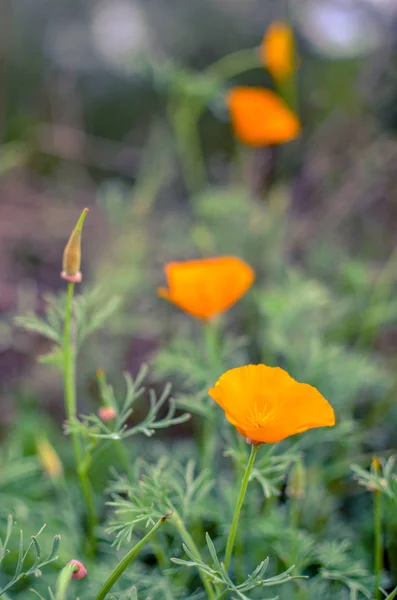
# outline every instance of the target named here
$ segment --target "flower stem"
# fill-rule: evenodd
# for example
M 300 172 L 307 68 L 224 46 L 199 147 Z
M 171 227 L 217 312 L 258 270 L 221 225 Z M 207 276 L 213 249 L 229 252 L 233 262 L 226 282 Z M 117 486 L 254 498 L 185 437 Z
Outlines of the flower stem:
M 68 283 L 65 311 L 65 316 L 63 338 L 64 395 L 65 403 L 65 410 L 68 420 L 76 418 L 76 386 L 75 369 L 76 351 L 71 342 L 71 328 L 72 306 L 74 290 L 74 283 Z M 83 464 L 81 448 L 77 432 L 72 432 L 71 434 L 76 466 L 76 470 L 80 481 L 80 484 L 87 510 L 88 530 L 88 539 L 90 551 L 94 552 L 96 543 L 95 539 L 94 530 L 97 522 L 95 505 L 92 488 L 87 476 L 87 469 L 85 464 Z
M 242 73 L 262 66 L 259 54 L 257 48 L 246 48 L 230 53 L 211 64 L 206 70 L 206 73 L 216 76 L 219 80 L 224 81 Z
M 186 528 L 181 517 L 180 516 L 177 511 L 173 511 L 173 521 L 175 526 L 182 538 L 186 545 L 198 561 L 203 562 L 200 552 L 197 547 L 191 535 Z M 201 578 L 209 600 L 215 600 L 215 596 L 213 588 L 210 581 L 207 577 L 203 572 L 199 571 Z
M 381 596 L 380 592 L 381 576 L 383 565 L 383 552 L 382 529 L 382 510 L 381 501 L 382 503 L 381 495 L 382 493 L 378 490 L 374 490 L 374 530 L 375 552 L 375 562 L 374 566 L 375 572 L 375 585 L 374 596 L 375 600 L 380 600 Z
M 235 509 L 231 527 L 227 541 L 225 559 L 224 564 L 226 569 L 228 568 L 232 555 L 237 529 L 239 519 L 241 510 L 251 474 L 257 452 L 259 448 L 259 444 L 252 444 L 251 448 L 251 452 L 244 475 Z
M 211 374 L 211 379 L 218 379 L 222 372 L 222 361 L 217 324 L 210 321 L 203 324 L 202 329 L 204 340 L 204 347 L 205 355 L 208 367 L 208 373 Z M 215 429 L 216 427 L 216 419 L 212 409 L 205 418 L 202 426 L 200 426 L 200 450 L 202 461 L 202 468 L 207 469 L 211 471 L 213 469 L 217 438 Z
M 149 532 L 134 546 L 116 566 L 111 573 L 96 596 L 94 600 L 103 600 L 126 569 L 131 563 L 142 548 L 156 532 L 169 516 L 167 515 L 159 519 Z

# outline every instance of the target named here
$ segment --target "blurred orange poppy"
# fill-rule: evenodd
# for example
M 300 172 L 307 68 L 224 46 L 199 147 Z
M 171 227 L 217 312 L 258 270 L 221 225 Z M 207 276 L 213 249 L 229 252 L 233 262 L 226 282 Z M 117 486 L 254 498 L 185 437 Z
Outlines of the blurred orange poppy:
M 293 435 L 314 428 L 335 425 L 334 411 L 328 402 L 317 389 L 308 384 L 300 383 L 295 380 L 283 369 L 260 364 L 240 367 L 229 370 L 222 375 L 214 387 L 209 390 L 209 394 L 221 407 L 225 411 L 225 415 L 229 422 L 236 427 L 237 431 L 253 443 L 274 443 Z
M 243 143 L 253 146 L 262 146 L 283 143 L 298 137 L 301 129 L 299 119 L 277 95 L 269 90 L 259 88 L 242 86 L 231 89 L 226 97 L 231 115 L 233 129 L 236 135 Z
M 165 267 L 168 288 L 162 287 L 158 288 L 158 295 L 170 301 L 192 316 L 204 319 L 209 319 L 229 309 L 236 301 L 240 299 L 253 283 L 255 276 L 251 267 L 239 258 L 231 256 L 220 257 L 168 263 Z
M 295 59 L 294 38 L 292 29 L 287 23 L 281 22 L 275 22 L 270 25 L 265 34 L 260 47 L 260 56 L 263 63 L 275 79 L 281 80 L 286 79 L 292 75 L 295 67 Z

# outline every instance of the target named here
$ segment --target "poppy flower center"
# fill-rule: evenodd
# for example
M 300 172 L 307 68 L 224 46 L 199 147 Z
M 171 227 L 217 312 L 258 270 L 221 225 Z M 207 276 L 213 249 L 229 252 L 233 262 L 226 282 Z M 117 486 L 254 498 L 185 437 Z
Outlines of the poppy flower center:
M 273 410 L 271 410 L 267 401 L 261 401 L 260 403 L 256 402 L 254 404 L 248 411 L 248 417 L 252 424 L 257 428 L 264 427 L 269 421 L 274 420 L 275 415 Z

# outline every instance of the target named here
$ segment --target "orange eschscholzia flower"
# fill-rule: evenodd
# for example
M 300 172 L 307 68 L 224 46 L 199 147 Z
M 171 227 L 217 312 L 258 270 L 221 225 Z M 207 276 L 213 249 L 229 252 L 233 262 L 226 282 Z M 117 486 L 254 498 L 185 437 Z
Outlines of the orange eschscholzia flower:
M 278 21 L 271 24 L 265 33 L 260 48 L 260 58 L 267 69 L 276 80 L 284 80 L 289 78 L 292 74 L 295 68 L 295 57 L 294 36 L 291 28 L 286 22 Z
M 273 92 L 262 88 L 243 86 L 239 86 L 230 90 L 227 95 L 227 101 L 230 111 L 233 129 L 240 141 L 248 145 L 257 147 L 287 142 L 299 136 L 301 129 L 300 121 L 295 113 L 289 109 L 286 103 Z
M 168 263 L 164 268 L 169 288 L 163 287 L 158 288 L 158 295 L 170 301 L 187 313 L 195 317 L 207 320 L 227 310 L 243 296 L 253 283 L 255 276 L 253 269 L 241 259 L 233 256 L 219 257 Z
M 332 407 L 316 388 L 308 384 L 298 382 L 294 379 L 284 370 L 278 367 L 271 367 L 261 364 L 244 366 L 232 369 L 224 373 L 208 393 L 222 408 L 228 421 L 251 443 L 257 444 L 264 443 L 274 443 L 296 434 L 315 428 L 326 426 L 335 426 L 335 416 Z

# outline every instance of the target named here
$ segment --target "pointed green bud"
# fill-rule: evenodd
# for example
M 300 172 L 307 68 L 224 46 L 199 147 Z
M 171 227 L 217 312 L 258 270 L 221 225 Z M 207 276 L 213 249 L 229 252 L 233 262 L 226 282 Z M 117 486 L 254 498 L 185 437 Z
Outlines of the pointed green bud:
M 82 213 L 66 245 L 63 255 L 63 269 L 61 273 L 61 277 L 66 280 L 73 283 L 78 283 L 83 279 L 80 271 L 81 257 L 81 236 L 83 223 L 89 208 L 85 208 Z
M 290 472 L 288 479 L 286 492 L 289 497 L 294 498 L 301 498 L 304 496 L 306 484 L 306 477 L 305 468 L 302 461 L 298 460 L 293 466 Z

